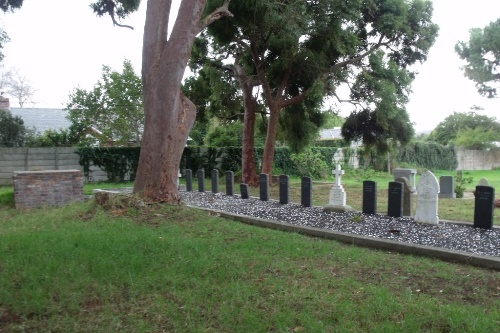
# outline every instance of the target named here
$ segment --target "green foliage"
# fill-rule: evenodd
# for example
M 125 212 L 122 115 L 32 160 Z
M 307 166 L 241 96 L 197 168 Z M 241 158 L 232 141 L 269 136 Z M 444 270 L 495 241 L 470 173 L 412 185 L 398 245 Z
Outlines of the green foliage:
M 242 141 L 243 123 L 239 121 L 235 122 L 227 123 L 223 125 L 218 121 L 216 119 L 212 119 L 212 124 L 207 135 L 205 140 L 207 144 L 212 147 L 230 147 L 232 146 L 237 147 L 242 145 Z
M 456 197 L 459 198 L 463 198 L 466 187 L 473 182 L 473 178 L 472 176 L 466 177 L 463 176 L 463 171 L 459 170 L 455 179 L 455 189 Z
M 138 10 L 141 0 L 100 0 L 90 5 L 92 9 L 98 16 L 109 15 L 112 17 L 115 15 L 120 18 L 124 18 L 131 13 Z
M 42 135 L 35 131 L 28 131 L 25 141 L 24 145 L 28 147 L 70 147 L 77 146 L 81 143 L 81 139 L 79 133 L 74 131 L 72 127 L 68 129 L 61 129 L 57 131 L 53 130 L 46 130 Z
M 208 171 L 216 169 L 220 160 L 224 154 L 224 148 L 204 147 L 186 147 L 184 150 L 182 159 L 181 160 L 181 169 L 190 169 L 195 172 L 200 169 L 204 169 Z M 206 173 L 207 178 L 211 174 Z M 240 165 L 241 163 L 241 157 L 240 159 Z
M 350 139 L 363 138 L 366 145 L 375 145 L 382 151 L 387 150 L 390 144 L 405 143 L 411 139 L 413 130 L 404 106 L 408 99 L 409 86 L 414 74 L 408 70 L 409 65 L 426 60 L 427 54 L 437 35 L 438 27 L 431 22 L 432 2 L 419 0 L 410 1 L 396 0 L 361 1 L 355 0 L 295 1 L 259 0 L 251 2 L 242 1 L 231 2 L 230 10 L 236 17 L 219 20 L 208 27 L 208 35 L 202 35 L 196 49 L 200 55 L 193 63 L 197 69 L 232 57 L 235 61 L 233 68 L 242 68 L 245 72 L 237 74 L 244 79 L 238 81 L 242 88 L 247 84 L 262 85 L 264 101 L 268 110 L 275 113 L 276 105 L 287 106 L 286 111 L 281 113 L 280 130 L 284 139 L 294 151 L 302 151 L 321 124 L 311 120 L 326 95 L 338 96 L 337 87 L 348 84 L 354 88 L 350 100 L 367 112 L 367 122 L 353 116 L 350 123 Z M 205 9 L 208 14 L 222 4 L 222 0 L 209 2 Z
M 454 141 L 456 146 L 464 147 L 470 149 L 484 149 L 496 147 L 495 146 L 494 142 L 500 142 L 500 132 L 496 130 L 490 129 L 485 131 L 483 128 L 477 128 L 471 129 L 462 129 L 458 131 L 455 141 Z
M 9 111 L 5 110 L 0 110 L 0 146 L 7 147 L 19 147 L 23 145 L 25 139 L 26 129 L 24 125 L 24 122 L 21 117 L 17 116 L 13 116 Z
M 466 65 L 463 68 L 465 76 L 476 83 L 476 86 L 480 94 L 489 98 L 497 97 L 497 88 L 500 81 L 500 18 L 483 28 L 475 28 L 470 30 L 469 42 L 460 41 L 455 45 L 455 50 L 461 59 L 466 61 Z
M 0 0 L 0 9 L 5 12 L 10 11 L 12 11 L 19 8 L 23 5 L 23 0 Z
M 463 145 L 466 147 L 488 147 L 491 142 L 498 141 L 498 134 L 500 131 L 500 123 L 497 122 L 496 118 L 478 114 L 473 111 L 468 112 L 455 112 L 447 117 L 441 122 L 437 126 L 431 133 L 428 139 L 444 145 L 454 144 L 458 146 Z M 458 137 L 460 144 L 456 141 Z
M 306 103 L 293 105 L 286 109 L 286 115 L 284 112 L 280 113 L 280 128 L 282 132 L 281 138 L 294 153 L 303 152 L 303 151 L 314 143 L 318 137 L 319 130 L 324 124 L 326 119 L 323 113 L 318 109 L 311 107 L 307 107 Z
M 76 152 L 80 157 L 79 162 L 83 167 L 85 177 L 91 177 L 90 170 L 90 166 L 94 165 L 107 173 L 108 180 L 111 182 L 119 182 L 127 180 L 127 178 L 132 181 L 134 180 L 137 169 L 140 151 L 140 147 L 113 147 L 107 148 L 93 147 L 79 148 Z
M 4 30 L 0 28 L 0 61 L 2 61 L 4 57 L 2 50 L 4 46 L 4 44 L 10 41 L 10 39 L 7 34 Z
M 326 178 L 329 174 L 330 169 L 328 165 L 325 161 L 321 153 L 317 151 L 308 150 L 308 151 L 301 153 L 296 153 L 291 155 L 291 159 L 295 166 L 298 171 L 298 176 L 307 176 L 318 179 L 322 179 Z
M 323 117 L 324 115 L 325 120 L 322 126 L 323 129 L 330 129 L 336 127 L 340 127 L 344 124 L 345 120 L 346 119 L 341 116 L 340 116 L 338 112 L 332 110 L 328 110 L 323 112 Z
M 411 140 L 414 134 L 414 129 L 404 106 L 408 101 L 408 94 L 412 80 L 406 69 L 398 67 L 394 60 L 384 64 L 384 54 L 380 51 L 370 55 L 371 70 L 362 71 L 351 91 L 351 98 L 358 103 L 364 101 L 374 105 L 374 109 L 366 108 L 360 111 L 353 112 L 347 118 L 342 128 L 342 135 L 346 141 L 362 141 L 366 147 L 375 147 L 378 153 L 383 154 L 390 150 L 392 146 L 399 144 L 405 145 Z
M 455 170 L 458 164 L 455 149 L 451 146 L 444 146 L 440 144 L 431 142 L 413 142 L 397 150 L 394 159 L 400 163 L 406 163 L 434 170 Z
M 144 119 L 144 113 L 142 101 L 142 85 L 141 78 L 135 74 L 131 62 L 125 59 L 122 72 L 112 71 L 110 67 L 103 65 L 101 80 L 97 82 L 93 89 L 89 91 L 78 88 L 68 95 L 70 100 L 66 108 L 70 111 L 68 117 L 75 129 L 79 129 L 82 140 L 85 134 L 91 134 L 93 141 L 86 144 L 112 142 L 116 145 L 123 145 L 134 141 L 137 145 L 141 144 Z

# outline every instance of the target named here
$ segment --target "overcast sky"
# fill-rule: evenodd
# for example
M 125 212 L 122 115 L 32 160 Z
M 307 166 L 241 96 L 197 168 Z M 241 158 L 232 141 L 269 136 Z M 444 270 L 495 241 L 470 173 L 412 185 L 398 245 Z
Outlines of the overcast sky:
M 32 86 L 37 90 L 34 107 L 46 107 L 63 108 L 68 101 L 68 94 L 76 87 L 91 89 L 100 77 L 102 65 L 108 65 L 117 70 L 121 70 L 124 59 L 130 59 L 137 73 L 141 70 L 142 39 L 145 14 L 146 0 L 142 0 L 141 9 L 122 22 L 134 26 L 134 30 L 114 27 L 109 17 L 97 18 L 88 7 L 92 0 L 25 0 L 22 8 L 14 13 L 2 14 L 1 23 L 11 39 L 4 49 L 4 68 L 14 68 L 30 79 Z M 467 112 L 474 104 L 485 108 L 482 114 L 497 117 L 500 104 L 498 99 L 489 100 L 478 95 L 473 82 L 466 79 L 460 69 L 461 63 L 454 51 L 454 46 L 458 40 L 468 40 L 469 30 L 474 27 L 483 27 L 500 17 L 500 0 L 434 0 L 434 22 L 440 26 L 439 37 L 430 52 L 427 63 L 417 66 L 419 74 L 414 82 L 411 100 L 407 107 L 411 121 L 415 123 L 416 132 L 431 130 L 447 116 L 453 112 Z

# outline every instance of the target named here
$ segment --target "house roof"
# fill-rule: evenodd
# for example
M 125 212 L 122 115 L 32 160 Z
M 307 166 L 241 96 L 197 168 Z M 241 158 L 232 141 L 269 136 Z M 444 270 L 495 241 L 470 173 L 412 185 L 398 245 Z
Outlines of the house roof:
M 343 139 L 342 135 L 341 134 L 341 127 L 333 127 L 335 128 L 327 129 L 321 129 L 319 135 L 320 135 L 319 140 L 338 140 Z
M 25 127 L 29 129 L 35 128 L 37 132 L 43 133 L 47 130 L 54 130 L 56 131 L 69 128 L 71 122 L 66 118 L 70 112 L 62 109 L 46 108 L 12 108 L 11 106 L 10 111 L 12 115 L 21 117 L 23 119 Z

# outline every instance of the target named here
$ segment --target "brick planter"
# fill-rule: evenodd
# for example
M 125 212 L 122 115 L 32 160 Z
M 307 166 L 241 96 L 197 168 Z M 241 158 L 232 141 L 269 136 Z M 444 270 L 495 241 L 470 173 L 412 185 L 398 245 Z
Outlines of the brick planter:
M 84 201 L 83 188 L 83 176 L 80 170 L 46 170 L 42 171 L 15 171 L 13 177 L 15 206 L 19 209 L 26 209 L 44 206 L 59 206 L 67 204 L 74 201 Z

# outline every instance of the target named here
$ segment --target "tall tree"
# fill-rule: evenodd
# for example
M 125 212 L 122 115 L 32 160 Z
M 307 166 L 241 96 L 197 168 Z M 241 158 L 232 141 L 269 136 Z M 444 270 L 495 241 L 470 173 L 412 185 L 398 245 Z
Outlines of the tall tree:
M 23 108 L 25 103 L 33 103 L 33 98 L 36 92 L 30 81 L 28 77 L 20 73 L 18 69 L 14 69 L 10 71 L 9 76 L 7 83 L 8 94 L 16 99 L 20 107 Z
M 455 50 L 461 59 L 466 61 L 466 65 L 463 68 L 465 76 L 476 83 L 476 86 L 480 94 L 489 98 L 497 97 L 497 89 L 500 82 L 500 18 L 483 28 L 475 28 L 470 30 L 469 42 L 459 41 L 455 46 Z
M 189 133 L 195 120 L 196 112 L 194 104 L 182 94 L 180 89 L 183 75 L 188 62 L 196 35 L 212 22 L 223 16 L 232 16 L 228 9 L 229 1 L 225 3 L 202 19 L 202 14 L 207 0 L 181 0 L 177 19 L 169 36 L 168 31 L 171 0 L 149 0 L 147 7 L 143 46 L 142 74 L 145 114 L 145 128 L 137 175 L 134 185 L 134 192 L 140 192 L 146 197 L 154 200 L 175 203 L 181 202 L 177 186 L 178 171 L 183 150 L 188 138 Z
M 95 135 L 97 139 L 112 142 L 117 145 L 121 145 L 133 142 L 137 145 L 141 144 L 144 125 L 144 112 L 142 100 L 142 85 L 141 78 L 136 74 L 130 61 L 124 60 L 122 72 L 114 71 L 108 66 L 103 66 L 101 78 L 95 85 L 93 89 L 88 91 L 77 87 L 69 96 L 69 102 L 65 108 L 70 112 L 68 117 L 74 128 L 79 128 L 86 133 L 90 129 L 101 134 Z
M 157 201 L 179 203 L 180 197 L 177 187 L 177 177 L 182 153 L 195 118 L 195 106 L 181 92 L 181 82 L 196 35 L 214 21 L 224 16 L 232 15 L 228 9 L 229 0 L 202 19 L 202 13 L 208 0 L 181 0 L 177 18 L 169 37 L 169 17 L 172 0 L 148 0 L 144 31 L 142 69 L 143 97 L 145 112 L 145 125 L 142 147 L 134 190 L 147 198 Z M 100 0 L 92 4 L 93 10 L 100 15 L 109 15 L 117 23 L 116 16 L 120 19 L 138 8 L 141 0 Z M 7 0 L 10 5 L 18 2 L 22 4 L 19 0 Z
M 500 133 L 500 124 L 496 119 L 496 118 L 478 114 L 476 111 L 481 108 L 473 107 L 473 111 L 465 112 L 456 112 L 446 117 L 443 121 L 439 123 L 429 136 L 428 140 L 437 142 L 444 145 L 453 144 L 477 148 L 481 148 L 481 142 L 487 144 L 500 139 L 496 133 Z M 480 132 L 480 136 L 476 135 Z M 468 136 L 470 140 L 466 140 Z
M 265 103 L 269 115 L 266 141 L 261 172 L 271 174 L 280 114 L 284 112 L 286 117 L 301 108 L 305 110 L 314 110 L 318 108 L 326 95 L 339 96 L 339 87 L 347 85 L 352 88 L 351 102 L 370 115 L 371 121 L 383 131 L 391 128 L 391 121 L 399 118 L 404 124 L 397 129 L 407 131 L 403 136 L 394 136 L 398 131 L 391 131 L 376 139 L 406 142 L 413 132 L 404 106 L 412 76 L 407 66 L 425 60 L 428 51 L 435 39 L 438 29 L 431 21 L 433 3 L 423 0 L 376 0 L 372 1 L 350 0 L 320 0 L 306 1 L 272 0 L 256 0 L 233 3 L 230 8 L 237 18 L 220 20 L 209 27 L 208 31 L 211 37 L 213 56 L 223 63 L 231 56 L 234 60 L 234 72 L 241 77 L 244 105 L 251 105 L 261 100 Z M 363 126 L 362 119 L 352 118 L 350 132 L 355 137 L 367 137 L 364 133 L 372 130 Z M 254 111 L 245 109 L 245 117 L 249 119 L 244 131 L 251 130 Z M 393 83 L 390 89 L 381 84 L 376 84 L 379 78 Z M 251 144 L 244 138 L 243 157 Z M 391 91 L 400 94 L 396 99 L 390 96 Z M 388 144 L 381 144 L 377 147 L 385 150 Z M 213 1 L 208 6 L 216 6 L 218 1 Z M 302 111 L 304 117 L 308 114 Z M 253 164 L 250 158 L 247 162 Z

